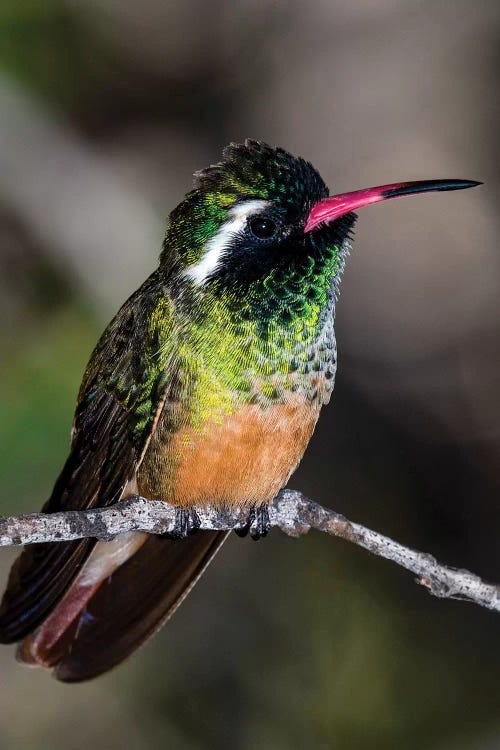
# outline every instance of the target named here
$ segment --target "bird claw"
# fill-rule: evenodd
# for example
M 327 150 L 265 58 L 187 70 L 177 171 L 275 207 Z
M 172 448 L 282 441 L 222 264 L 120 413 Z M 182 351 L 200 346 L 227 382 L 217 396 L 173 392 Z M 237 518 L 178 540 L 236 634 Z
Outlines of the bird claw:
M 235 533 L 240 537 L 244 537 L 249 534 L 252 539 L 256 541 L 267 536 L 271 528 L 269 513 L 269 509 L 267 505 L 261 505 L 259 506 L 254 506 L 250 509 L 246 523 L 241 528 L 235 529 Z
M 196 510 L 188 508 L 177 508 L 175 512 L 175 521 L 173 531 L 165 535 L 165 536 L 171 539 L 183 539 L 194 534 L 201 527 L 201 521 L 196 511 Z

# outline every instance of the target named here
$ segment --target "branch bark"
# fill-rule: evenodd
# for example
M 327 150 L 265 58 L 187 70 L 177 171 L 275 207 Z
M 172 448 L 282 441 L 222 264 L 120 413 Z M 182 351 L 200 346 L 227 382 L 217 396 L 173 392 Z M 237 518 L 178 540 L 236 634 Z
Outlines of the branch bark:
M 432 555 L 413 550 L 381 534 L 349 520 L 343 516 L 312 501 L 299 492 L 285 489 L 278 494 L 270 507 L 270 523 L 292 537 L 298 537 L 315 529 L 351 542 L 380 557 L 390 560 L 414 574 L 417 582 L 425 587 L 434 596 L 466 601 L 500 612 L 500 586 L 485 581 L 469 571 L 440 564 Z M 176 514 L 175 508 L 166 503 L 134 496 L 111 507 L 80 511 L 70 511 L 49 514 L 39 513 L 0 519 L 0 546 L 22 545 L 36 543 L 66 541 L 87 537 L 108 541 L 118 534 L 130 531 L 141 531 L 156 534 L 171 533 L 174 529 Z M 248 514 L 244 509 L 222 510 L 196 508 L 203 530 L 231 530 L 244 527 Z

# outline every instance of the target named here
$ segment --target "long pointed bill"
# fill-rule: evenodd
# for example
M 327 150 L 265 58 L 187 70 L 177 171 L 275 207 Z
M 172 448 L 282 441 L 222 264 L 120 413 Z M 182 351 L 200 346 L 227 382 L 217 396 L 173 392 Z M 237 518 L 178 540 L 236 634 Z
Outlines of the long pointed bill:
M 427 192 L 456 190 L 468 188 L 483 184 L 479 182 L 464 180 L 431 180 L 400 183 L 395 183 L 337 195 L 323 199 L 312 207 L 303 231 L 308 233 L 322 224 L 331 222 L 350 212 L 362 207 L 389 199 Z

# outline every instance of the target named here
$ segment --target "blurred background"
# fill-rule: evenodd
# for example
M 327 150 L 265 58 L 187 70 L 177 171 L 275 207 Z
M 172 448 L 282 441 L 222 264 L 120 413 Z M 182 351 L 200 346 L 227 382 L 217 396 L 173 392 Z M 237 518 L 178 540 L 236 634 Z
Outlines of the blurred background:
M 0 473 L 0 514 L 37 510 L 45 500 L 66 455 L 74 402 L 85 362 L 106 321 L 155 266 L 168 213 L 190 187 L 192 172 L 218 159 L 223 144 L 249 136 L 280 145 L 313 161 L 333 191 L 343 191 L 398 180 L 451 177 L 483 180 L 486 185 L 473 191 L 439 194 L 362 210 L 338 308 L 339 370 L 334 398 L 291 485 L 356 520 L 456 565 L 499 580 L 500 339 L 499 166 L 498 152 L 500 3 L 488 0 L 320 0 L 281 2 L 205 0 L 2 0 L 0 7 Z M 169 626 L 122 668 L 90 684 L 67 686 L 16 664 L 10 647 L 0 649 L 0 747 L 77 750 L 89 748 L 287 748 L 490 750 L 500 747 L 499 616 L 462 603 L 432 599 L 401 570 L 358 549 L 315 533 L 297 542 L 275 532 L 259 545 L 233 536 Z M 0 551 L 0 578 L 4 581 L 14 553 Z

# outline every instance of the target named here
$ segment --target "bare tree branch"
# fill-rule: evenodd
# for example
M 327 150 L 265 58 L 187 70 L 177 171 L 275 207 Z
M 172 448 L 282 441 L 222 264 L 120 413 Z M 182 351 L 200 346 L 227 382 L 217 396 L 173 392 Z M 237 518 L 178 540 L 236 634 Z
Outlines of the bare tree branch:
M 310 500 L 299 492 L 286 489 L 278 494 L 270 509 L 271 525 L 294 537 L 300 537 L 312 528 L 351 542 L 378 556 L 392 561 L 416 575 L 416 582 L 426 587 L 431 594 L 438 597 L 464 600 L 500 612 L 500 586 L 486 582 L 469 571 L 442 565 L 431 555 L 410 549 L 377 532 L 350 521 L 343 516 Z M 83 511 L 70 511 L 49 514 L 37 513 L 16 517 L 0 518 L 0 546 L 22 545 L 35 543 L 65 541 L 87 537 L 108 541 L 118 534 L 130 531 L 141 531 L 156 534 L 173 533 L 176 519 L 176 509 L 167 503 L 147 500 L 137 495 L 110 507 Z M 224 510 L 197 508 L 201 530 L 228 530 L 240 528 L 246 524 L 248 513 L 244 509 Z

